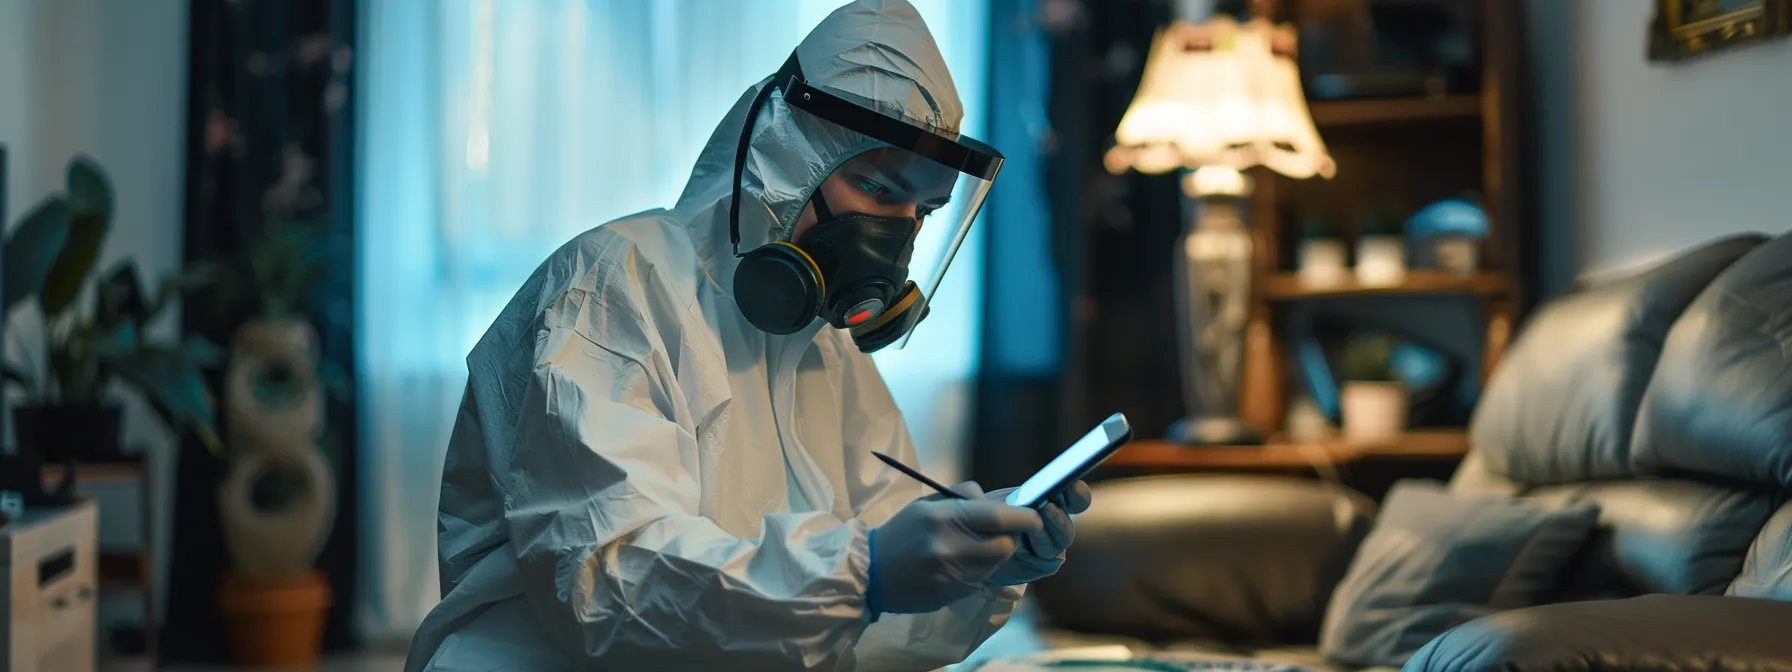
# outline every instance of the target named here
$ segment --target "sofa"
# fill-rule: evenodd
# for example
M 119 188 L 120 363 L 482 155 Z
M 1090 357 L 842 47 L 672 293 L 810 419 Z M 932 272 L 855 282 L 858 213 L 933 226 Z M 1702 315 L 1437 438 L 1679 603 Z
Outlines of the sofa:
M 1596 508 L 1587 532 L 1535 604 L 1505 604 L 1447 628 L 1406 657 L 1406 670 L 1667 669 L 1792 670 L 1792 409 L 1792 236 L 1741 235 L 1714 240 L 1631 276 L 1577 289 L 1535 311 L 1490 379 L 1469 427 L 1470 451 L 1443 489 L 1451 495 Z M 1061 572 L 1032 590 L 1050 646 L 1126 643 L 1137 651 L 1175 650 L 1339 669 L 1316 647 L 1332 598 L 1378 523 L 1377 503 L 1336 483 L 1295 478 L 1183 475 L 1105 481 L 1096 484 L 1096 506 L 1078 522 L 1079 538 Z

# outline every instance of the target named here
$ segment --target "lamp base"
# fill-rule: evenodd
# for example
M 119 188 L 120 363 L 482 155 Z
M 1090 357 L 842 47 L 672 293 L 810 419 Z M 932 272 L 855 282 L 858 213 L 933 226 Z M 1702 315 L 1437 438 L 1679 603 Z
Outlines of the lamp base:
M 1236 418 L 1224 417 L 1191 417 L 1172 423 L 1165 438 L 1174 443 L 1189 445 L 1226 446 L 1254 446 L 1263 444 L 1263 438 L 1256 430 Z

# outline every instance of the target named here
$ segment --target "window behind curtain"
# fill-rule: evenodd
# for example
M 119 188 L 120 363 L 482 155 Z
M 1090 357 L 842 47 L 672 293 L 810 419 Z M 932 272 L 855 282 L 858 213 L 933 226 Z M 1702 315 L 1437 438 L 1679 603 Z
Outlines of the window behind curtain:
M 516 289 L 555 247 L 593 226 L 647 209 L 672 206 L 710 132 L 747 88 L 776 69 L 809 30 L 842 2 L 824 0 L 367 0 L 365 10 L 359 269 L 361 297 L 364 492 L 373 520 L 363 528 L 368 591 L 359 613 L 364 634 L 376 638 L 408 634 L 435 600 L 434 521 L 441 457 L 466 376 L 464 357 Z M 875 354 L 928 468 L 949 479 L 959 472 L 978 351 L 982 238 L 974 227 L 910 349 Z M 965 103 L 964 133 L 983 138 L 988 4 L 964 0 L 913 0 L 933 31 Z M 915 260 L 935 259 L 933 251 L 918 250 Z

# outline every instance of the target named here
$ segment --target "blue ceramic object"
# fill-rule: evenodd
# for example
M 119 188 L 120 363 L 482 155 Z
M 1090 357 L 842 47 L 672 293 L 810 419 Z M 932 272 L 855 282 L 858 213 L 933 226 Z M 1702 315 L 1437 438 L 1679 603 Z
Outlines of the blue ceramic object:
M 1488 217 L 1484 209 L 1467 199 L 1453 198 L 1432 203 L 1412 215 L 1407 221 L 1406 228 L 1408 235 L 1415 240 L 1422 240 L 1445 235 L 1453 235 L 1486 238 L 1488 231 Z

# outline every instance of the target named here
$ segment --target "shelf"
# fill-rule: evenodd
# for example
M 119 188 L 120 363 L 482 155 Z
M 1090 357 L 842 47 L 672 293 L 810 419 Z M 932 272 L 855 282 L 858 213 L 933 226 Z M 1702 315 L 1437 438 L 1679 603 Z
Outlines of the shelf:
M 77 463 L 75 469 L 76 485 L 104 483 L 112 484 L 141 482 L 147 480 L 148 474 L 147 462 L 139 459 L 134 461 L 95 463 Z M 64 474 L 64 465 L 56 463 L 44 465 L 43 469 L 45 482 L 58 483 Z
M 1482 98 L 1478 95 L 1453 95 L 1427 98 L 1400 98 L 1339 101 L 1320 101 L 1311 103 L 1309 109 L 1315 125 L 1322 127 L 1379 124 L 1438 119 L 1466 119 L 1480 116 L 1482 112 Z
M 1353 277 L 1347 277 L 1338 284 L 1323 286 L 1311 286 L 1303 283 L 1296 273 L 1279 273 L 1268 276 L 1260 288 L 1262 297 L 1274 301 L 1282 301 L 1334 297 L 1381 295 L 1469 294 L 1486 297 L 1502 296 L 1510 291 L 1510 281 L 1502 274 L 1485 272 L 1471 276 L 1461 276 L 1434 270 L 1408 270 L 1401 284 L 1389 286 L 1362 285 Z
M 1323 465 L 1338 465 L 1369 459 L 1434 460 L 1456 460 L 1468 451 L 1467 433 L 1460 430 L 1416 430 L 1404 434 L 1398 441 L 1375 444 L 1353 444 L 1342 442 L 1310 443 L 1303 444 L 1272 441 L 1264 446 L 1187 446 L 1161 441 L 1138 441 L 1129 444 L 1103 463 L 1105 467 L 1125 467 L 1152 470 L 1219 471 L 1279 471 L 1311 469 Z

